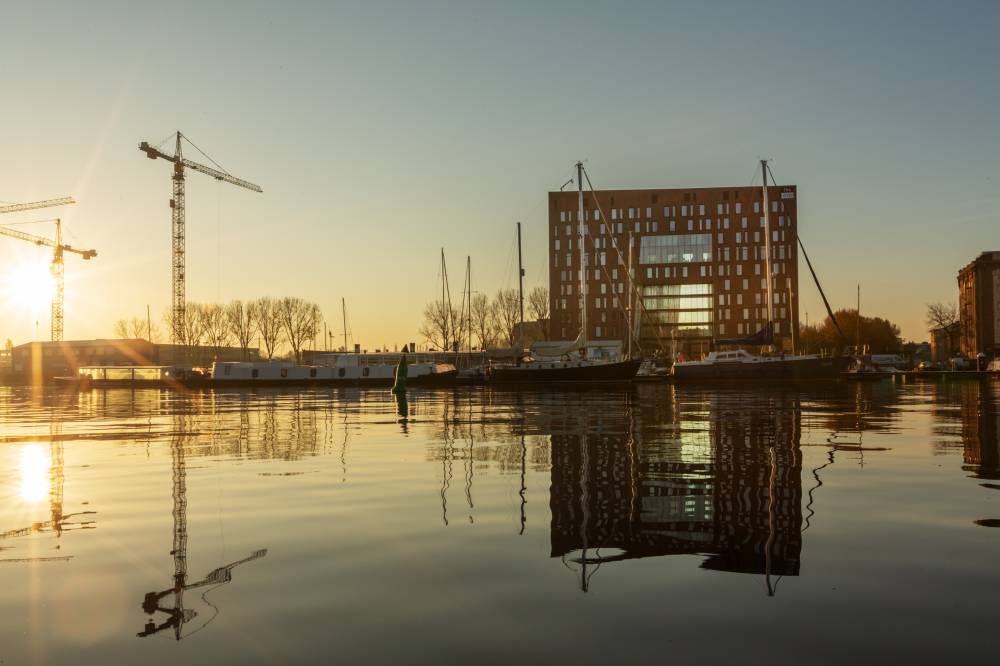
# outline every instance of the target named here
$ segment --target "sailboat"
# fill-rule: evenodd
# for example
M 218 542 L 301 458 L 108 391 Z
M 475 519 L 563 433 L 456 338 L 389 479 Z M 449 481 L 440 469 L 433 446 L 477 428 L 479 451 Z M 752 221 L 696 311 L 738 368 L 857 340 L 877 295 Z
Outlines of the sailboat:
M 781 354 L 764 356 L 752 354 L 740 348 L 729 351 L 712 351 L 704 359 L 698 360 L 675 362 L 672 369 L 672 375 L 675 380 L 782 379 L 838 379 L 851 361 L 851 357 L 823 357 L 816 355 Z M 768 320 L 765 326 L 751 336 L 741 338 L 717 340 L 715 345 L 728 346 L 774 346 L 774 299 L 772 269 L 771 233 L 769 219 L 767 160 L 761 160 L 764 224 Z M 836 320 L 827 302 L 827 309 L 836 326 Z
M 585 224 L 582 168 L 582 162 L 577 162 L 577 169 L 579 219 L 580 291 L 583 302 L 581 309 L 581 325 L 577 338 L 559 349 L 547 351 L 553 356 L 545 358 L 536 358 L 524 350 L 523 289 L 524 268 L 522 264 L 520 223 L 517 224 L 518 240 L 520 323 L 521 338 L 519 342 L 517 363 L 508 365 L 495 365 L 487 368 L 488 381 L 498 383 L 575 382 L 607 382 L 630 381 L 634 379 L 641 364 L 642 358 L 628 358 L 616 360 L 595 359 L 588 357 L 586 305 L 586 272 L 583 268 L 585 253 Z

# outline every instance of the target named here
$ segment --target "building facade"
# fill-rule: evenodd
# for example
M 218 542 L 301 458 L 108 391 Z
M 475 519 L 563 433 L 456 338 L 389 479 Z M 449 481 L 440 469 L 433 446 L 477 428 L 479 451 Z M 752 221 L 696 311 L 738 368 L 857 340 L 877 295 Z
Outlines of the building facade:
M 243 350 L 237 347 L 184 346 L 180 345 L 152 343 L 143 339 L 97 339 L 53 342 L 30 342 L 14 347 L 12 351 L 11 379 L 35 384 L 56 377 L 75 376 L 79 367 L 92 366 L 136 366 L 177 365 L 210 366 L 213 361 L 232 361 L 245 360 Z M 246 360 L 259 360 L 259 349 L 249 348 Z
M 767 325 L 766 239 L 762 187 L 603 190 L 584 194 L 583 251 L 581 266 L 578 192 L 549 192 L 548 237 L 550 280 L 550 332 L 553 339 L 574 340 L 581 328 L 581 308 L 586 305 L 587 338 L 591 340 L 628 339 L 630 325 L 637 326 L 640 345 L 646 351 L 661 350 L 667 353 L 693 353 L 709 351 L 716 340 L 750 336 Z M 795 348 L 798 327 L 797 196 L 796 186 L 770 186 L 768 194 L 775 345 L 789 352 Z M 581 294 L 581 267 L 586 293 Z M 630 312 L 642 312 L 638 321 Z
M 1000 355 L 1000 251 L 984 252 L 959 271 L 957 279 L 959 290 L 959 311 L 961 328 L 960 339 L 960 351 L 967 357 L 971 358 L 982 352 L 991 358 Z

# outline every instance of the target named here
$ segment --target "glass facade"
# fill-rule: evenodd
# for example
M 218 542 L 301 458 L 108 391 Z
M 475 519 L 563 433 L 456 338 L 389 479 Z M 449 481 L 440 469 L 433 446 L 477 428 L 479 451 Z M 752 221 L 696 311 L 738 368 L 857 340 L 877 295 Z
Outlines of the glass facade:
M 640 264 L 667 264 L 674 263 L 707 262 L 712 260 L 712 234 L 677 234 L 672 235 L 642 236 L 640 246 Z
M 671 285 L 647 285 L 642 288 L 644 311 L 642 318 L 641 337 L 668 339 L 674 337 L 710 337 L 713 318 L 713 297 L 711 284 L 673 284 Z

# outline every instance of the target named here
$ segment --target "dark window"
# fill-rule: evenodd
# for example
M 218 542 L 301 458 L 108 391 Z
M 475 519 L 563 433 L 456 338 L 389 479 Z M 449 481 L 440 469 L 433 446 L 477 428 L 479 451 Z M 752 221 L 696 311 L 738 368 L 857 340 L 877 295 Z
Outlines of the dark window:
M 256 369 L 252 369 L 252 378 L 257 378 L 259 374 L 259 370 L 255 368 Z
M 315 378 L 317 373 L 316 368 L 310 368 L 310 376 L 311 378 Z
M 366 367 L 364 368 L 363 369 L 363 376 L 367 377 L 368 375 L 369 377 L 370 368 Z
M 280 372 L 280 376 L 283 378 L 287 378 L 287 372 L 288 374 L 287 368 L 282 368 Z
M 343 376 L 344 378 L 346 373 L 345 369 L 346 368 L 340 368 L 338 371 L 338 376 L 342 378 Z

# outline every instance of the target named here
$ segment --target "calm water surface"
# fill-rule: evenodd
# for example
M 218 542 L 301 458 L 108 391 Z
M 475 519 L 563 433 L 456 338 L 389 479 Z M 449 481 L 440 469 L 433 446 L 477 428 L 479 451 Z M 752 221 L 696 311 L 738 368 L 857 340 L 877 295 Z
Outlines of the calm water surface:
M 412 391 L 402 406 L 387 391 L 231 392 L 92 391 L 82 394 L 0 387 L 0 664 L 506 663 L 616 663 L 628 660 L 685 663 L 996 663 L 1000 596 L 1000 381 L 786 388 L 716 389 L 648 385 L 619 389 L 533 393 L 490 390 Z

